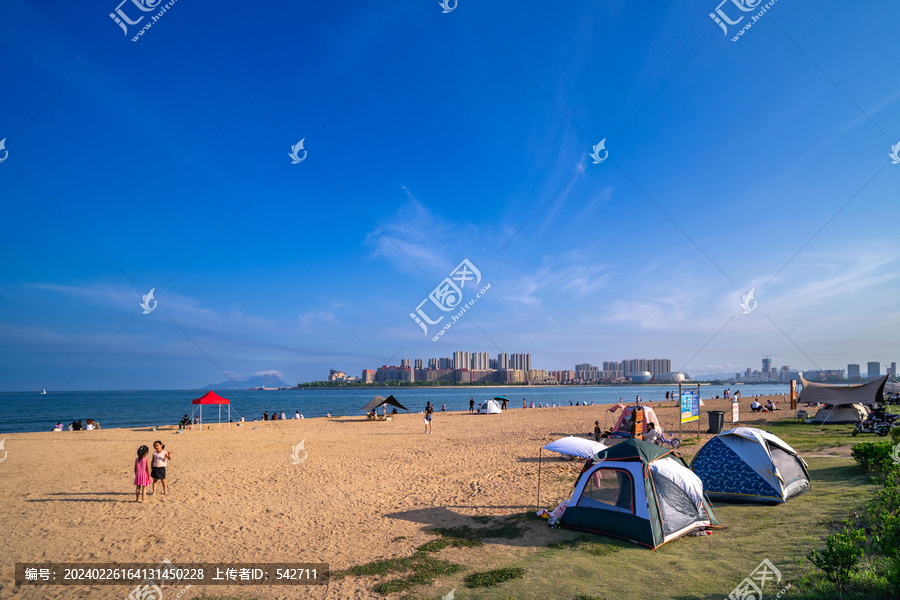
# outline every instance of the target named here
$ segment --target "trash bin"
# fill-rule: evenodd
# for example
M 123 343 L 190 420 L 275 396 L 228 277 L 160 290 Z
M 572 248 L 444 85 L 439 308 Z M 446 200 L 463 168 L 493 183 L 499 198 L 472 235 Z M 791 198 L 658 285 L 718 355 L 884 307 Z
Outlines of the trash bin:
M 707 411 L 709 418 L 709 428 L 708 433 L 714 434 L 718 434 L 722 432 L 724 421 L 724 411 Z

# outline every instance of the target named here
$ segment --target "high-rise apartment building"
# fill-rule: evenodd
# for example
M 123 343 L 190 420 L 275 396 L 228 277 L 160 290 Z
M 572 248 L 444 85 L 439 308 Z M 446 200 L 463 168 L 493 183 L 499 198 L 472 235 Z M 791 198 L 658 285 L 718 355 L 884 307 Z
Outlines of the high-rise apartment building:
M 860 364 L 847 364 L 847 375 L 848 379 L 860 379 Z
M 772 361 L 771 358 L 763 358 L 762 361 L 762 371 L 765 375 L 769 373 L 771 369 L 771 365 Z
M 411 367 L 411 360 L 409 359 L 401 359 L 401 366 L 403 367 L 407 367 L 407 368 Z
M 453 369 L 469 369 L 471 364 L 470 352 L 457 351 L 453 353 Z
M 528 371 L 531 370 L 531 357 L 530 353 L 525 353 L 523 354 L 517 353 L 510 356 L 510 368 L 516 370 Z
M 872 379 L 880 377 L 880 369 L 881 367 L 880 362 L 867 362 L 867 374 L 868 378 Z
M 424 368 L 424 360 L 419 358 L 420 359 L 415 359 L 414 364 L 414 369 L 419 370 L 425 369 Z
M 600 381 L 600 368 L 588 363 L 584 363 L 582 364 L 576 364 L 575 369 L 576 379 L 579 379 L 583 381 Z
M 490 368 L 490 358 L 488 352 L 473 352 L 471 355 L 471 364 L 470 368 L 476 370 L 486 370 Z

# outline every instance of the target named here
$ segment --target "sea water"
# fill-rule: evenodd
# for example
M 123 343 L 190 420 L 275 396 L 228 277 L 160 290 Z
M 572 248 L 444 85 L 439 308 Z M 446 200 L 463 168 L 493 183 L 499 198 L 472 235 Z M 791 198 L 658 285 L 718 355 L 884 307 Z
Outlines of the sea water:
M 429 400 L 440 412 L 444 403 L 449 411 L 467 411 L 470 399 L 474 399 L 477 404 L 495 396 L 508 396 L 510 409 L 521 409 L 523 398 L 527 404 L 568 406 L 572 404 L 608 404 L 633 402 L 638 395 L 645 401 L 663 401 L 666 393 L 677 394 L 678 385 L 626 386 L 547 386 L 412 388 L 354 388 L 287 390 L 216 390 L 220 395 L 231 400 L 231 419 L 238 422 L 242 416 L 249 421 L 261 419 L 264 411 L 283 413 L 290 419 L 297 410 L 306 417 L 363 415 L 361 408 L 376 395 L 387 396 L 391 394 L 411 412 L 421 412 Z M 186 414 L 192 415 L 192 401 L 207 390 L 162 390 L 158 391 L 48 391 L 45 395 L 38 392 L 0 392 L 0 433 L 50 431 L 58 421 L 65 426 L 75 420 L 95 419 L 105 428 L 131 428 L 175 424 Z M 725 387 L 741 391 L 743 397 L 788 393 L 788 384 L 760 384 L 736 386 L 702 386 L 701 398 L 723 396 Z M 206 404 L 203 408 L 204 423 L 218 422 L 219 406 Z M 222 406 L 222 423 L 228 420 L 228 406 Z

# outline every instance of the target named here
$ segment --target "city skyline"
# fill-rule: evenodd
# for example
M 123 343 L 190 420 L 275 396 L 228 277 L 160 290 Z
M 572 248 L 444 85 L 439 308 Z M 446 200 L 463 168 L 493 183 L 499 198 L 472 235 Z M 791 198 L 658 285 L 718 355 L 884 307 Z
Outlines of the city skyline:
M 524 348 L 547 371 L 648 354 L 670 357 L 673 370 L 698 376 L 758 369 L 761 355 L 803 371 L 890 359 L 900 325 L 900 260 L 893 231 L 877 218 L 895 211 L 900 165 L 890 156 L 900 139 L 900 56 L 887 50 L 900 5 L 825 0 L 815 6 L 778 2 L 736 41 L 709 17 L 711 6 L 604 3 L 583 0 L 558 6 L 529 0 L 515 4 L 462 2 L 447 14 L 436 4 L 405 0 L 385 5 L 286 4 L 277 19 L 249 4 L 230 6 L 218 16 L 240 25 L 240 40 L 208 14 L 209 6 L 177 2 L 139 36 L 109 17 L 117 4 L 92 8 L 11 1 L 0 6 L 0 45 L 5 50 L 0 101 L 0 185 L 8 227 L 0 241 L 0 390 L 178 389 L 275 370 L 289 382 L 313 381 L 337 366 L 355 374 L 403 356 L 445 356 L 458 347 L 484 348 L 495 354 Z
M 654 381 L 672 381 L 684 376 L 685 380 L 703 380 L 704 376 L 692 377 L 689 372 L 671 370 L 671 359 L 625 359 L 621 361 L 604 361 L 602 368 L 589 363 L 576 363 L 573 369 L 548 369 L 532 364 L 530 353 L 512 354 L 500 353 L 493 359 L 488 352 L 454 351 L 452 357 L 402 358 L 398 364 L 384 364 L 374 369 L 364 368 L 359 376 L 349 375 L 342 369 L 330 369 L 327 382 L 360 381 L 367 383 L 393 381 L 436 381 L 442 378 L 458 382 L 459 371 L 476 371 L 480 372 L 512 370 L 523 371 L 522 381 L 540 382 L 553 378 L 557 383 L 574 382 L 610 382 L 631 380 L 633 375 L 643 378 L 642 373 L 649 373 Z M 881 376 L 880 362 L 869 360 L 864 377 L 859 364 L 848 363 L 847 369 L 817 369 L 803 370 L 793 369 L 788 365 L 775 366 L 770 355 L 761 358 L 762 367 L 759 371 L 749 367 L 742 371 L 713 378 L 739 382 L 785 382 L 798 379 L 800 372 L 809 381 L 836 381 L 873 379 Z M 885 375 L 896 377 L 896 361 L 885 365 Z M 436 375 L 430 371 L 439 371 L 443 373 Z M 455 371 L 457 379 L 450 378 Z

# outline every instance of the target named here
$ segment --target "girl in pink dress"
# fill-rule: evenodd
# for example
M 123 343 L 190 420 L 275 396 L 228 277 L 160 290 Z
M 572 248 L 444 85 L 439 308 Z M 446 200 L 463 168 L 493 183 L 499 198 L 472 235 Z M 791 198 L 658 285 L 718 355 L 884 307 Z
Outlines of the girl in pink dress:
M 136 497 L 135 501 L 144 502 L 144 494 L 146 489 L 150 484 L 150 464 L 148 458 L 149 449 L 145 444 L 138 448 L 134 467 L 135 477 L 134 481 Z

